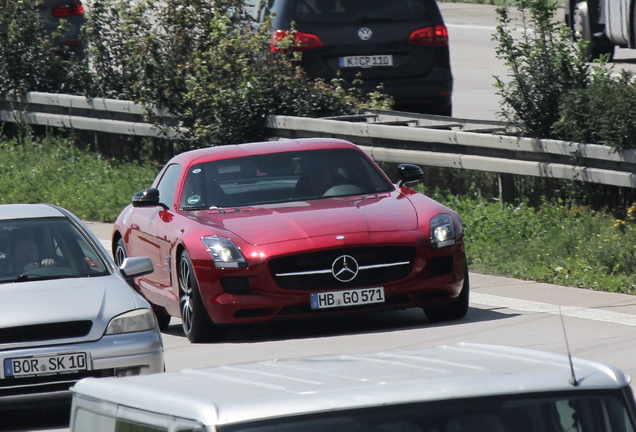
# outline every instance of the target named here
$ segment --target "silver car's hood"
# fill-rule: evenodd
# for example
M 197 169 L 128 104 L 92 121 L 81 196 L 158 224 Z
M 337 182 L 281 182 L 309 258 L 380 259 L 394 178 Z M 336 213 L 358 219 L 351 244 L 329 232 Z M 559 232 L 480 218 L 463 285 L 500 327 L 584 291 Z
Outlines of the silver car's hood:
M 0 284 L 0 329 L 17 328 L 30 325 L 87 320 L 93 321 L 93 325 L 89 334 L 77 340 L 95 340 L 101 338 L 111 318 L 127 311 L 147 305 L 122 279 L 115 275 L 97 277 L 60 279 L 44 281 L 34 281 Z M 46 344 L 47 340 L 33 343 L 22 343 L 17 346 L 28 346 Z

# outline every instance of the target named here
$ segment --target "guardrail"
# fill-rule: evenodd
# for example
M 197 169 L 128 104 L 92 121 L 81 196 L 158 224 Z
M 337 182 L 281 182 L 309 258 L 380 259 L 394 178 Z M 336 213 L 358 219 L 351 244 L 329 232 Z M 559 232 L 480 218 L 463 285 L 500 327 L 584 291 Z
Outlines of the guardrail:
M 550 178 L 565 179 L 632 188 L 636 187 L 636 150 L 613 152 L 606 146 L 516 137 L 503 122 L 474 120 L 377 110 L 368 110 L 364 115 L 327 118 L 307 118 L 284 116 L 269 116 L 265 122 L 273 137 L 289 138 L 310 137 L 332 137 L 346 139 L 359 145 L 378 162 L 409 162 L 421 165 Z M 22 99 L 0 98 L 0 122 L 24 122 L 35 125 L 70 128 L 106 133 L 163 138 L 175 137 L 176 130 L 164 131 L 147 122 L 143 106 L 131 102 L 97 98 L 88 100 L 84 97 L 43 93 L 29 93 Z M 170 116 L 156 109 L 152 114 L 169 120 Z
M 143 106 L 134 102 L 100 98 L 88 99 L 82 96 L 33 92 L 29 92 L 22 98 L 9 97 L 5 96 L 0 97 L 0 122 L 27 123 L 33 125 L 64 128 L 132 136 L 164 138 L 171 138 L 176 136 L 176 131 L 158 128 L 153 124 L 146 121 L 147 116 Z M 167 119 L 171 117 L 161 110 L 153 110 L 152 114 Z

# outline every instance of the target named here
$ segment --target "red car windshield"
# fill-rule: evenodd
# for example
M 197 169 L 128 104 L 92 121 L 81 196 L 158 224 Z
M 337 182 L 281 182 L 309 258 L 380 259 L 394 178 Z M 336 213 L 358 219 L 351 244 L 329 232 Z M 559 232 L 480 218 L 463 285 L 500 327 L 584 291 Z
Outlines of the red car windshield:
M 188 171 L 180 206 L 184 210 L 218 207 L 238 207 L 281 202 L 299 201 L 329 197 L 364 195 L 393 191 L 393 185 L 358 151 L 345 149 L 277 153 L 214 161 L 192 165 Z

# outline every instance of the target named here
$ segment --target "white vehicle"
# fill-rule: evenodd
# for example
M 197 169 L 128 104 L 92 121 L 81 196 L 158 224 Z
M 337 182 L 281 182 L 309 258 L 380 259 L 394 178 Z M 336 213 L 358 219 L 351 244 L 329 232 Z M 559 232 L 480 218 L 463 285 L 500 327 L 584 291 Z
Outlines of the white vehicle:
M 628 379 L 620 370 L 608 365 L 577 358 L 571 361 L 568 356 L 516 348 L 486 345 L 462 344 L 431 349 L 352 355 L 340 355 L 272 361 L 115 379 L 85 379 L 74 385 L 70 431 L 183 432 L 189 431 L 246 432 L 533 432 L 634 432 L 635 406 Z
M 636 0 L 564 0 L 566 23 L 573 29 L 575 38 L 588 41 L 587 54 L 593 59 L 598 58 L 602 55 L 607 55 L 611 59 L 617 46 L 623 48 L 636 48 L 636 23 L 635 14 Z

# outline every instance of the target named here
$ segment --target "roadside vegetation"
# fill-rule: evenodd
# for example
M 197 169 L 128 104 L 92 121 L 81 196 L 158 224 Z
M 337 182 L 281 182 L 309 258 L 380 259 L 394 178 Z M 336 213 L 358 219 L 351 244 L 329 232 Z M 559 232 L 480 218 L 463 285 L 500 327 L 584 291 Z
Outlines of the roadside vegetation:
M 636 81 L 634 73 L 627 71 L 615 72 L 607 57 L 590 63 L 585 41 L 573 42 L 573 33 L 564 23 L 555 18 L 560 3 L 554 0 L 519 0 L 513 3 L 522 13 L 518 20 L 511 19 L 508 7 L 498 7 L 499 23 L 493 39 L 498 43 L 497 54 L 510 69 L 507 78 L 496 77 L 496 86 L 501 99 L 501 117 L 516 127 L 520 135 L 538 138 L 549 138 L 574 142 L 606 145 L 613 150 L 636 149 Z
M 447 195 L 438 191 L 431 193 L 432 197 L 457 211 L 461 216 L 465 227 L 466 247 L 470 269 L 478 273 L 499 275 L 542 282 L 607 291 L 636 294 L 636 204 L 629 208 L 624 219 L 615 218 L 607 213 L 569 202 L 543 202 L 539 207 L 533 207 L 524 202 L 517 204 L 503 204 L 496 200 L 488 200 L 477 193 L 464 195 Z
M 42 138 L 44 139 L 9 140 L 0 143 L 0 204 L 17 203 L 52 203 L 68 209 L 85 220 L 108 222 L 112 222 L 126 205 L 130 202 L 133 193 L 150 185 L 160 168 L 154 164 L 122 163 L 106 159 L 99 155 L 79 148 L 70 140 L 58 138 Z
M 270 53 L 271 28 L 268 22 L 260 23 L 245 10 L 245 0 L 142 0 L 131 2 L 124 0 L 104 0 L 92 3 L 83 26 L 85 58 L 73 55 L 57 56 L 51 46 L 56 37 L 46 38 L 30 1 L 4 0 L 13 8 L 0 19 L 0 94 L 21 95 L 29 91 L 61 93 L 134 101 L 146 107 L 149 120 L 166 129 L 173 128 L 180 133 L 180 139 L 162 142 L 165 147 L 175 152 L 206 146 L 263 140 L 265 136 L 264 118 L 269 114 L 317 117 L 352 114 L 368 107 L 389 108 L 393 100 L 377 92 L 365 94 L 355 87 L 345 89 L 346 82 L 339 80 L 328 83 L 321 80 L 310 80 L 294 61 L 299 52 L 293 50 L 293 35 L 278 41 L 279 52 Z M 172 120 L 165 120 L 154 109 L 172 116 Z M 129 146 L 143 145 L 130 140 Z

